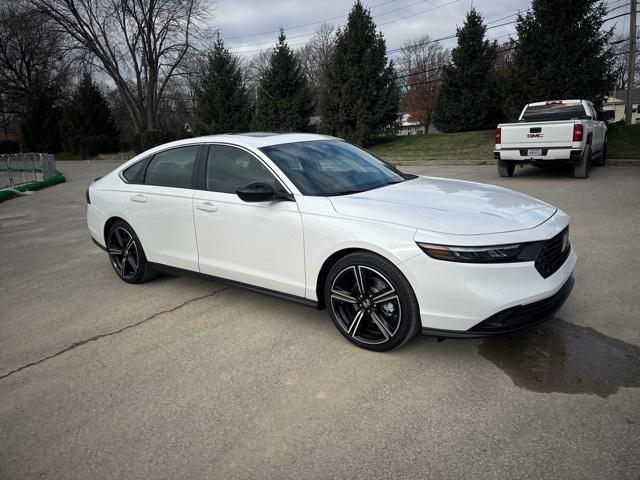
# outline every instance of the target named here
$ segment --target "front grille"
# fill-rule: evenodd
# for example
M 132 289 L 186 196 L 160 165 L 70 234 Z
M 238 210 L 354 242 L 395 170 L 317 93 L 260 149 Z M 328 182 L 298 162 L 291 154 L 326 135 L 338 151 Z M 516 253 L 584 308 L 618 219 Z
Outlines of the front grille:
M 551 239 L 546 241 L 535 262 L 535 267 L 543 278 L 547 278 L 555 273 L 564 263 L 568 257 L 571 251 L 571 246 L 569 242 L 569 232 L 568 227 Z

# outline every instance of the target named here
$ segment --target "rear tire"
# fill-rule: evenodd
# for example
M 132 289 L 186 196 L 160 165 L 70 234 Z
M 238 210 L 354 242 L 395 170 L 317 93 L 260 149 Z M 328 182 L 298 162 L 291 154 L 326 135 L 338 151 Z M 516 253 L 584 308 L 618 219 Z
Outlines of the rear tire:
M 515 162 L 507 161 L 503 160 L 499 160 L 498 163 L 498 170 L 500 177 L 512 177 L 514 173 L 515 167 Z
M 591 164 L 591 146 L 588 144 L 582 156 L 578 159 L 574 165 L 574 177 L 580 179 L 585 179 L 589 177 Z
M 108 255 L 113 268 L 117 275 L 124 281 L 128 283 L 135 284 L 143 283 L 157 276 L 157 273 L 151 268 L 147 259 L 140 241 L 132 227 L 126 222 L 122 220 L 117 220 L 110 228 L 107 234 L 106 242 Z
M 417 300 L 409 282 L 395 266 L 384 258 L 369 252 L 358 252 L 346 256 L 334 264 L 328 274 L 324 287 L 324 298 L 331 318 L 339 332 L 352 343 L 362 348 L 375 351 L 387 351 L 398 347 L 409 341 L 420 330 L 421 324 Z

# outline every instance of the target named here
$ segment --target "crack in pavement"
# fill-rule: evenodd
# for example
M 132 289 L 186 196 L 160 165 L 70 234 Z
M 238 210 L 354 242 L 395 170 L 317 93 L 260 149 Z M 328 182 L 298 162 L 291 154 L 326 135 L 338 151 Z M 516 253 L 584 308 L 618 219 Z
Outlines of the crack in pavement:
M 116 335 L 147 322 L 161 315 L 174 312 L 191 303 L 207 298 L 212 297 L 221 292 L 229 289 L 232 287 L 222 287 L 208 294 L 198 297 L 190 299 L 177 306 L 170 309 L 157 312 L 135 323 L 131 324 L 110 332 L 97 335 L 84 340 L 78 341 L 73 343 L 67 347 L 55 353 L 33 362 L 26 364 L 0 376 L 0 381 L 25 369 L 38 365 L 77 348 L 88 343 L 96 341 L 106 337 Z

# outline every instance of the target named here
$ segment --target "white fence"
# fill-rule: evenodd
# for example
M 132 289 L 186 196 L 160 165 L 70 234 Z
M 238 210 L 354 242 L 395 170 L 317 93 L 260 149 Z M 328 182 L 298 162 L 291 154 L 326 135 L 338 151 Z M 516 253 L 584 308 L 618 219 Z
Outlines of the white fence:
M 55 167 L 55 159 L 52 154 L 34 153 L 18 153 L 16 154 L 10 154 L 0 155 L 0 188 L 13 187 L 23 184 L 45 180 L 55 176 L 56 172 Z

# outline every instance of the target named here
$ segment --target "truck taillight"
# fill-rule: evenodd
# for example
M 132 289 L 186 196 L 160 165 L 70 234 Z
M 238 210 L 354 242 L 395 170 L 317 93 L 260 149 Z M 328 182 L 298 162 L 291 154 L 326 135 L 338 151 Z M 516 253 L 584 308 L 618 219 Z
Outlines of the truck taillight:
M 495 137 L 495 144 L 497 145 L 501 144 L 501 128 L 496 128 Z
M 573 142 L 579 142 L 583 141 L 583 125 L 581 124 L 574 124 L 573 135 Z

